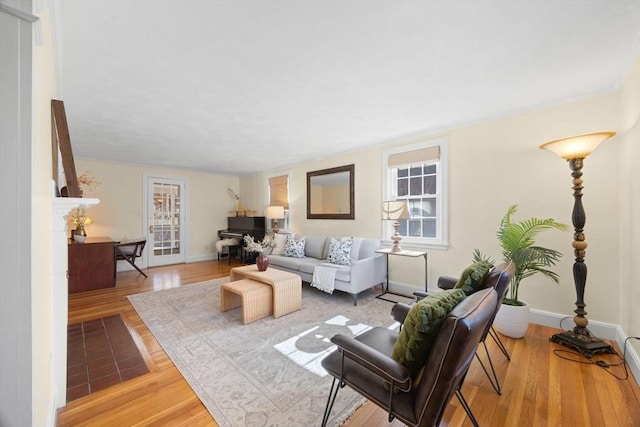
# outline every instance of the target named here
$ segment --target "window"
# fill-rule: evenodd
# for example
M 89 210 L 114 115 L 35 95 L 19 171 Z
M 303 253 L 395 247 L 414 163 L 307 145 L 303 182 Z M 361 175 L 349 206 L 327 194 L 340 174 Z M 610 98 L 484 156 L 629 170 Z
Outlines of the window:
M 447 158 L 447 151 L 446 140 L 438 139 L 421 143 L 385 150 L 383 156 L 384 200 L 406 200 L 409 208 L 410 219 L 400 220 L 399 233 L 403 238 L 403 243 L 419 247 L 433 247 L 442 248 L 448 246 L 448 231 L 447 202 L 447 176 L 446 172 Z M 389 221 L 383 221 L 383 236 L 389 236 L 394 232 Z

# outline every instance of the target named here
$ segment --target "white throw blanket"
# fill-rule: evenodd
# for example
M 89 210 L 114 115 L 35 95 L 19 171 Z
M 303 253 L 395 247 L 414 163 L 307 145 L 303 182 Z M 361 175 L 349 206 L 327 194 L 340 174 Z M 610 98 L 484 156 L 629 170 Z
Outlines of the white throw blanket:
M 312 281 L 310 285 L 317 288 L 322 291 L 332 294 L 334 290 L 335 284 L 335 278 L 338 266 L 334 267 L 325 265 L 317 265 L 314 269 Z
M 228 238 L 230 239 L 226 239 L 220 240 L 215 243 L 216 249 L 218 253 L 222 253 L 223 248 L 229 246 L 238 246 L 240 243 L 238 239 L 234 238 Z

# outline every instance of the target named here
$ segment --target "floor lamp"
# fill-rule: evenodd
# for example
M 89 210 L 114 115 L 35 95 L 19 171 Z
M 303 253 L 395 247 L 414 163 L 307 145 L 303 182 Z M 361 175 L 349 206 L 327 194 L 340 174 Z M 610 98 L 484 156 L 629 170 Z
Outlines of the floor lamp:
M 556 140 L 543 144 L 539 148 L 549 150 L 569 162 L 573 186 L 574 205 L 572 215 L 572 220 L 574 228 L 574 240 L 572 245 L 574 249 L 575 261 L 573 267 L 574 282 L 577 296 L 574 320 L 576 326 L 571 330 L 553 335 L 550 340 L 576 350 L 587 357 L 591 357 L 597 353 L 615 353 L 614 349 L 608 344 L 596 337 L 587 329 L 588 321 L 585 310 L 584 295 L 587 273 L 587 268 L 584 262 L 585 252 L 587 245 L 583 231 L 586 219 L 584 208 L 582 203 L 583 175 L 582 171 L 584 159 L 603 141 L 615 135 L 615 132 L 600 132 Z

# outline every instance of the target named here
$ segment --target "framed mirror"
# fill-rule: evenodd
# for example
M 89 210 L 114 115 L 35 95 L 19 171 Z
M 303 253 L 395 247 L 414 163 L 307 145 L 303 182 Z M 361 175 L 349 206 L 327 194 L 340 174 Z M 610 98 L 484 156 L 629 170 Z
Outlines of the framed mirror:
M 354 164 L 310 172 L 307 173 L 307 219 L 355 219 L 354 202 Z

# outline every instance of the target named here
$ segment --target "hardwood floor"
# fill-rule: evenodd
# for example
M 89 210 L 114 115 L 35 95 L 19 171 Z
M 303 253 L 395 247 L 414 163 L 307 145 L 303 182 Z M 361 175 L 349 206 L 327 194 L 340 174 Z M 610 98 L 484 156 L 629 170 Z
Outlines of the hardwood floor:
M 547 339 L 557 330 L 532 324 L 525 338 L 518 340 L 502 338 L 513 359 L 509 363 L 489 338 L 489 348 L 503 386 L 502 397 L 496 394 L 483 374 L 477 361 L 473 362 L 463 388 L 463 392 L 481 426 L 630 426 L 640 426 L 640 390 L 632 377 L 628 380 L 619 380 L 610 374 L 624 375 L 622 367 L 603 368 L 594 364 L 582 364 L 560 358 L 553 350 L 562 348 Z M 228 276 L 230 267 L 225 260 L 167 266 L 148 269 L 146 278 L 134 271 L 118 273 L 116 287 L 71 295 L 69 299 L 69 324 L 117 314 L 121 315 L 140 349 L 150 372 L 144 375 L 75 400 L 58 411 L 57 426 L 103 425 L 132 426 L 217 426 L 215 422 L 151 334 L 127 300 L 126 295 L 175 287 Z M 368 402 L 356 412 L 346 425 L 351 427 L 400 426 L 399 422 L 388 423 L 384 412 Z M 454 396 L 445 414 L 441 426 L 471 426 L 470 422 Z M 597 356 L 613 364 L 619 362 L 615 355 Z M 240 265 L 234 260 L 231 267 Z

